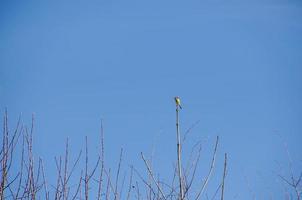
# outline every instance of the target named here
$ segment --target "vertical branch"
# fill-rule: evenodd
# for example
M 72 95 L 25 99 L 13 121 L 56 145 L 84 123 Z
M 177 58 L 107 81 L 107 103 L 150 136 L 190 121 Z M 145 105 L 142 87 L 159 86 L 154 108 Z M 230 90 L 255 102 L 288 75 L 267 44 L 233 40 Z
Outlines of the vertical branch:
M 182 172 L 181 155 L 181 140 L 179 124 L 179 104 L 176 104 L 176 125 L 177 143 L 177 166 L 178 170 L 179 186 L 179 199 L 182 200 L 184 199 L 184 191 L 182 177 Z
M 114 199 L 115 200 L 117 200 L 118 196 L 118 183 L 120 171 L 122 159 L 123 151 L 123 149 L 121 149 L 120 154 L 118 166 L 116 178 L 115 184 Z
M 224 165 L 224 169 L 222 182 L 221 193 L 221 200 L 225 199 L 224 198 L 224 191 L 225 179 L 226 175 L 227 163 L 227 154 L 225 153 Z
M 210 178 L 215 165 L 215 164 L 217 149 L 219 141 L 219 137 L 217 135 L 216 140 L 216 141 L 213 154 L 210 168 L 208 173 L 203 184 L 196 197 L 195 200 L 198 200 L 203 193 L 208 183 Z
M 45 200 L 49 200 L 49 193 L 46 180 L 45 175 L 43 162 L 41 159 L 41 163 L 43 163 L 41 165 L 42 169 L 41 167 L 42 171 L 43 183 L 45 194 Z
M 85 185 L 84 183 L 85 189 L 85 200 L 88 200 L 88 188 L 89 190 L 88 186 L 89 188 L 88 184 L 89 180 L 88 173 L 88 148 L 87 135 L 85 138 L 85 177 L 84 181 Z
M 124 189 L 125 182 L 127 173 L 125 171 L 123 177 L 121 184 L 119 194 L 119 199 L 122 199 L 122 196 Z
M 89 182 L 90 180 L 93 176 L 99 164 L 101 158 L 98 155 L 98 159 L 95 166 L 90 173 L 89 171 L 88 173 L 88 140 L 86 135 L 85 140 L 85 169 L 84 186 L 85 200 L 88 200 L 89 198 Z
M 28 167 L 29 189 L 29 193 L 32 200 L 35 200 L 36 198 L 37 186 L 34 177 L 35 172 L 34 171 L 34 165 L 33 148 L 33 139 L 34 121 L 34 115 L 32 115 L 32 120 L 31 129 L 29 134 L 27 134 L 27 138 L 28 152 Z
M 83 172 L 81 169 L 81 174 L 79 184 L 79 197 L 80 195 L 79 199 L 82 200 L 82 184 L 81 186 L 82 182 L 82 178 L 83 180 L 82 176 Z
M 2 152 L 1 163 L 1 178 L 0 195 L 0 199 L 4 199 L 4 193 L 6 182 L 7 177 L 7 172 L 8 150 L 8 135 L 7 118 L 7 111 L 5 111 L 4 119 L 3 130 L 3 136 L 2 147 L 1 154 Z
M 139 185 L 137 181 L 136 180 L 136 184 L 137 194 L 137 199 L 140 200 L 140 196 Z
M 107 174 L 107 181 L 106 194 L 106 198 L 104 199 L 109 200 L 110 194 L 110 190 L 111 178 L 110 173 L 111 169 L 109 169 L 109 172 Z
M 156 191 L 155 199 L 159 200 L 160 198 L 160 191 L 157 187 L 157 193 Z M 159 186 L 160 188 L 159 174 L 157 178 L 157 183 Z M 151 196 L 150 195 L 150 200 L 151 200 Z
M 64 166 L 63 183 L 62 188 L 63 196 L 63 200 L 67 199 L 67 184 L 68 178 L 67 180 L 68 174 L 68 148 L 69 150 L 68 141 L 68 137 L 66 141 L 65 157 Z
M 20 164 L 20 175 L 17 188 L 16 197 L 17 198 L 19 197 L 19 193 L 21 190 L 21 185 L 23 178 L 23 173 L 24 163 L 24 159 L 25 143 L 25 137 L 23 134 L 22 143 L 21 157 Z
M 190 181 L 189 182 L 188 181 L 186 186 L 185 189 L 186 189 L 184 193 L 184 195 L 185 197 L 188 193 L 191 187 L 194 180 L 197 169 L 201 154 L 201 148 L 202 150 L 201 144 L 197 143 L 193 148 L 191 155 L 192 154 L 193 154 L 194 149 L 196 145 L 200 145 L 199 146 L 197 157 L 194 162 L 193 160 L 192 162 L 192 166 L 190 167 L 194 169 L 193 170 Z M 189 170 L 188 168 L 188 176 L 189 174 L 190 168 Z
M 130 178 L 129 183 L 129 187 L 127 196 L 127 200 L 129 200 L 132 187 L 134 187 L 132 185 L 133 171 L 133 166 L 131 166 Z
M 62 166 L 62 159 L 60 155 L 59 159 L 59 163 L 58 161 L 56 157 L 55 156 L 55 161 L 58 175 L 57 176 L 57 181 L 55 191 L 55 200 L 57 200 L 61 199 L 61 182 Z
M 101 139 L 100 143 L 101 147 L 101 153 L 100 151 L 101 157 L 101 168 L 98 185 L 99 187 L 98 186 L 98 191 L 97 200 L 100 200 L 101 199 L 102 183 L 103 179 L 104 167 L 104 133 L 103 126 L 103 122 L 101 119 Z
M 157 188 L 161 194 L 164 200 L 166 200 L 166 198 L 163 191 L 158 183 L 155 178 L 149 164 L 148 163 L 144 156 L 142 152 L 141 151 L 141 156 L 144 162 L 151 177 L 153 181 L 157 187 Z

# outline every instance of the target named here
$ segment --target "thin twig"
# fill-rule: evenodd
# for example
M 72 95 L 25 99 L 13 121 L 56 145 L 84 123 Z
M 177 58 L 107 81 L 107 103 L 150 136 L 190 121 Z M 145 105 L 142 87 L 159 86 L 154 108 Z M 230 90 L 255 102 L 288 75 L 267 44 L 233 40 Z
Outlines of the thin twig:
M 213 170 L 215 165 L 216 155 L 218 145 L 219 141 L 219 137 L 217 135 L 216 140 L 214 151 L 213 154 L 210 168 L 207 176 L 206 177 L 205 181 L 204 182 L 195 199 L 196 200 L 200 198 L 203 193 L 205 188 L 206 188 L 207 185 Z
M 132 186 L 133 171 L 133 166 L 131 166 L 130 176 L 129 185 L 127 196 L 127 200 L 131 199 L 130 198 L 130 197 Z
M 114 196 L 114 200 L 117 200 L 118 196 L 118 183 L 120 171 L 122 159 L 123 153 L 123 149 L 121 148 L 119 159 L 117 172 L 116 176 L 115 185 Z
M 101 153 L 100 151 L 101 161 L 101 166 L 99 178 L 98 188 L 98 192 L 97 199 L 100 200 L 101 198 L 102 184 L 103 180 L 104 164 L 104 133 L 103 124 L 103 120 L 101 120 L 101 131 L 100 136 L 101 138 L 100 143 L 101 147 L 100 149 Z
M 155 179 L 151 169 L 150 168 L 148 163 L 144 157 L 143 153 L 141 151 L 141 156 L 146 166 L 148 171 L 151 176 L 153 181 L 156 185 L 162 196 L 165 200 L 166 200 L 166 198 L 163 191 L 162 190 L 158 183 Z
M 224 191 L 225 181 L 227 166 L 227 155 L 225 152 L 224 166 L 223 177 L 222 181 L 221 194 L 221 200 L 225 199 L 224 198 Z
M 47 184 L 45 176 L 44 167 L 42 159 L 41 158 L 42 166 L 41 164 L 42 168 L 41 167 L 42 171 L 43 183 L 44 187 L 45 195 L 45 200 L 49 200 L 49 193 Z
M 182 141 L 185 142 L 186 139 L 188 134 L 192 131 L 192 129 L 200 123 L 200 120 L 199 120 L 194 123 L 185 131 Z

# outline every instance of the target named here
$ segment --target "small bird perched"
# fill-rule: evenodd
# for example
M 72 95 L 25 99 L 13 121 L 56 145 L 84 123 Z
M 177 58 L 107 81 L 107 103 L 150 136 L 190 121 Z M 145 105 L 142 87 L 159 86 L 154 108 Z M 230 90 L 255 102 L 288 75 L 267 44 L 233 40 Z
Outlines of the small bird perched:
M 177 95 L 174 99 L 175 99 L 175 102 L 177 106 L 179 106 L 180 109 L 182 109 L 180 101 L 180 99 Z

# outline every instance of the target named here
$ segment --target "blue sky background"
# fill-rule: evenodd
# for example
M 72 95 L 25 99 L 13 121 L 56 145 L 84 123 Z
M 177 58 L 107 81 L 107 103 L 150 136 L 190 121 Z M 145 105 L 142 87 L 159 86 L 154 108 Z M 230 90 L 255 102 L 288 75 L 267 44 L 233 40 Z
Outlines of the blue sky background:
M 91 153 L 97 152 L 97 141 L 100 129 L 100 120 L 104 119 L 107 161 L 109 165 L 117 161 L 120 147 L 124 147 L 125 155 L 124 167 L 133 164 L 139 168 L 143 167 L 139 154 L 142 150 L 149 156 L 154 146 L 156 170 L 164 176 L 170 172 L 175 155 L 175 108 L 173 97 L 179 94 L 183 103 L 183 109 L 181 113 L 181 123 L 183 131 L 200 119 L 200 123 L 193 130 L 184 148 L 192 145 L 199 139 L 205 143 L 204 157 L 205 161 L 217 135 L 220 135 L 221 143 L 219 151 L 217 175 L 222 173 L 223 152 L 229 153 L 229 169 L 226 188 L 226 199 L 252 199 L 255 192 L 257 199 L 268 199 L 270 194 L 275 199 L 283 199 L 282 185 L 276 175 L 279 171 L 278 162 L 284 167 L 284 171 L 288 173 L 288 162 L 283 143 L 287 142 L 298 173 L 301 168 L 302 94 L 302 5 L 300 1 L 291 0 L 261 1 L 239 0 L 225 1 L 220 0 L 182 1 L 137 1 L 133 0 L 121 1 L 102 0 L 96 1 L 0 1 L 0 104 L 2 113 L 7 106 L 12 124 L 21 112 L 24 123 L 29 124 L 32 112 L 36 117 L 35 152 L 45 159 L 47 173 L 51 175 L 54 167 L 53 157 L 63 153 L 64 141 L 66 137 L 70 137 L 71 147 L 75 153 L 83 147 L 85 134 L 89 137 Z

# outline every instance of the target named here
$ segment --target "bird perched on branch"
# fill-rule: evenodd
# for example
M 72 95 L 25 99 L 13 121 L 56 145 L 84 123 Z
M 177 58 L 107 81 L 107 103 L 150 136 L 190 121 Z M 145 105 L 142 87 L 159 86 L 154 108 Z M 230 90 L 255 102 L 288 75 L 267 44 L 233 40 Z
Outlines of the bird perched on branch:
M 175 102 L 177 106 L 179 106 L 180 109 L 182 109 L 180 101 L 180 99 L 177 95 L 174 99 L 175 99 Z

